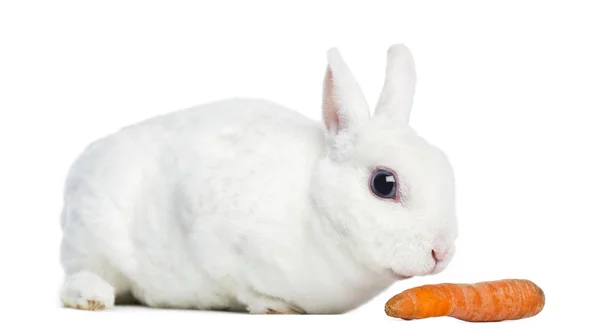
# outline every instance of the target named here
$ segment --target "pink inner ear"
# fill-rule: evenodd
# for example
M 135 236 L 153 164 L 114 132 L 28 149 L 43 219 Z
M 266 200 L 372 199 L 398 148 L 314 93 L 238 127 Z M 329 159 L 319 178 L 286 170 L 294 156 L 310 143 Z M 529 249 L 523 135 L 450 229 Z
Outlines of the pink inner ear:
M 332 130 L 337 131 L 339 126 L 339 112 L 337 107 L 334 102 L 333 81 L 332 73 L 330 68 L 327 68 L 326 76 L 325 79 L 323 103 L 323 117 L 325 125 L 328 130 Z

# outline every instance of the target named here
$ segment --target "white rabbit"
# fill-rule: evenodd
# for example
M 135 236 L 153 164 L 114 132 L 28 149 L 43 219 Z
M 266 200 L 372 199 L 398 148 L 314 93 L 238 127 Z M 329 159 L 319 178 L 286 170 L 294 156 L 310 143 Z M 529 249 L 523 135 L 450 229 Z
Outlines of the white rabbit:
M 148 307 L 241 311 L 253 314 L 275 313 L 336 314 L 348 312 L 366 303 L 395 282 L 408 277 L 435 274 L 443 270 L 454 255 L 457 234 L 453 170 L 444 153 L 421 138 L 408 124 L 416 82 L 413 56 L 403 44 L 392 45 L 388 51 L 385 83 L 373 116 L 356 81 L 336 47 L 328 51 L 323 93 L 322 122 L 314 121 L 298 113 L 271 102 L 255 99 L 224 100 L 161 115 L 122 129 L 90 144 L 71 166 L 65 186 L 62 222 L 61 262 L 66 276 L 59 295 L 65 307 L 89 310 L 107 309 L 132 299 Z

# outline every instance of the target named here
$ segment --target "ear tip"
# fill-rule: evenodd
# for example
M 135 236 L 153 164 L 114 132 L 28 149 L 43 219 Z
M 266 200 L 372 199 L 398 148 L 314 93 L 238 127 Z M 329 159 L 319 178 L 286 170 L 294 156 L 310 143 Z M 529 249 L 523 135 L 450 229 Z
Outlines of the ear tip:
M 327 50 L 327 58 L 330 63 L 333 61 L 337 61 L 337 60 L 341 59 L 341 54 L 340 50 L 336 47 L 332 47 Z
M 388 49 L 388 56 L 391 57 L 395 57 L 412 58 L 412 54 L 410 50 L 406 45 L 401 43 L 396 43 L 398 44 L 392 44 Z

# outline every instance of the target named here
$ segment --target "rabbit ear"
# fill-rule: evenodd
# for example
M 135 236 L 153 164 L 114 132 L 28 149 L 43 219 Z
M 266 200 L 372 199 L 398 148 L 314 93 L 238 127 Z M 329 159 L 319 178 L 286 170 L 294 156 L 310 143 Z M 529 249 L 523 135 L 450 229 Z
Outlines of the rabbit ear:
M 387 115 L 391 117 L 398 118 L 405 123 L 409 123 L 410 114 L 412 107 L 416 83 L 416 72 L 413 57 L 408 48 L 402 44 L 395 44 L 389 47 L 387 54 L 387 64 L 384 85 L 374 113 L 376 115 Z
M 323 121 L 326 127 L 331 133 L 336 134 L 342 131 L 351 129 L 364 120 L 369 118 L 369 108 L 363 93 L 346 63 L 337 48 L 330 48 L 327 54 L 328 64 L 323 85 L 323 96 L 322 107 Z

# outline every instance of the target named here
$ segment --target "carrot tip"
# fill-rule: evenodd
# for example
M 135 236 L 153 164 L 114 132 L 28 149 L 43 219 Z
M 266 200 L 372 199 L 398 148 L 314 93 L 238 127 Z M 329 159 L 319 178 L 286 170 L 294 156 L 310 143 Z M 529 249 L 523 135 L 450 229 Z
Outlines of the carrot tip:
M 388 316 L 407 320 L 412 318 L 414 311 L 414 304 L 410 296 L 409 296 L 406 291 L 397 295 L 396 295 L 387 301 L 385 305 L 385 311 Z
M 535 283 L 533 284 L 535 289 L 536 289 L 537 294 L 544 300 L 545 300 L 545 294 L 541 287 L 540 287 L 536 284 Z

